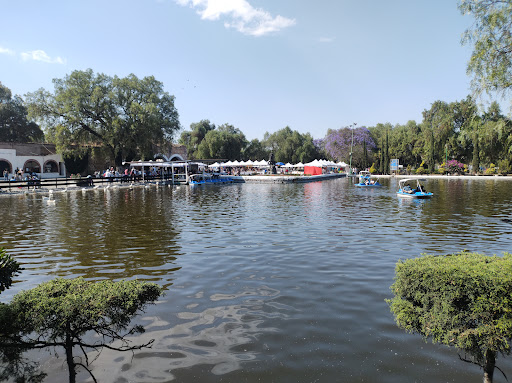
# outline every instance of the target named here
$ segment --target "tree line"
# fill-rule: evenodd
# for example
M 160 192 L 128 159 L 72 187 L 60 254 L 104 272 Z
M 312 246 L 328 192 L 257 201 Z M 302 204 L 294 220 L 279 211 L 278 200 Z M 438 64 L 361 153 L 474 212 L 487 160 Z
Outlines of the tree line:
M 462 100 L 450 102 L 436 101 L 423 111 L 423 120 L 419 123 L 412 120 L 404 124 L 380 123 L 371 127 L 353 125 L 336 129 L 329 129 L 323 138 L 314 139 L 310 133 L 301 133 L 287 126 L 273 133 L 266 132 L 262 140 L 248 140 L 241 130 L 228 123 L 217 126 L 207 119 L 191 124 L 189 129 L 181 132 L 178 143 L 186 146 L 189 159 L 220 159 L 231 160 L 268 159 L 272 152 L 277 162 L 306 163 L 318 158 L 346 162 L 359 169 L 371 168 L 376 172 L 388 174 L 390 159 L 395 158 L 410 172 L 427 173 L 446 172 L 449 161 L 461 163 L 465 171 L 511 173 L 512 155 L 512 122 L 501 110 L 496 100 L 481 112 L 471 95 Z M 12 96 L 8 88 L 0 84 L 0 141 L 17 142 L 37 142 L 44 141 L 54 143 L 65 158 L 81 158 L 89 156 L 93 147 L 102 148 L 114 165 L 120 166 L 122 162 L 137 159 L 153 159 L 156 147 L 173 142 L 181 128 L 173 97 L 163 90 L 163 84 L 152 77 L 139 79 L 132 74 L 126 78 L 110 77 L 103 74 L 95 74 L 90 70 L 73 72 L 63 79 L 54 79 L 55 89 L 52 93 L 43 89 L 27 94 L 25 100 L 18 96 Z

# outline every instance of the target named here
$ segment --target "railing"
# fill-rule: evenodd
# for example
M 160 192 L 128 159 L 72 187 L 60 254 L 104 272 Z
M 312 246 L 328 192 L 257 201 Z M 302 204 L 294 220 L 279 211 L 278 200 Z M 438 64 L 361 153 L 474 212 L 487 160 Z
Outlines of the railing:
M 174 174 L 174 179 L 171 173 L 166 175 L 150 176 L 131 176 L 127 175 L 114 177 L 108 177 L 92 178 L 88 177 L 72 178 L 46 178 L 38 180 L 0 180 L 0 190 L 5 189 L 15 189 L 50 188 L 55 188 L 71 186 L 78 187 L 84 187 L 98 185 L 118 183 L 118 184 L 134 182 L 155 182 L 159 181 L 170 182 L 174 184 L 186 183 L 186 174 Z

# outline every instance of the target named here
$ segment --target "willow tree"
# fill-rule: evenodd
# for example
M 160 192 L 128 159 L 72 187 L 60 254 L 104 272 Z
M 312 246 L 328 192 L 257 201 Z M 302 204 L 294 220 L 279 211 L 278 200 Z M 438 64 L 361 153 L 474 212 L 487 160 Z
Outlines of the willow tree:
M 163 90 L 163 84 L 151 76 L 140 79 L 132 74 L 124 78 L 112 77 L 102 74 L 95 74 L 89 69 L 85 71 L 75 71 L 62 79 L 53 79 L 54 89 L 53 93 L 41 89 L 27 95 L 26 101 L 30 116 L 40 122 L 61 152 L 72 147 L 89 146 L 106 148 L 112 161 L 119 166 L 123 160 L 131 159 L 136 156 L 143 158 L 151 157 L 153 144 L 170 142 L 180 127 L 177 111 L 174 104 L 174 97 Z
M 208 131 L 199 145 L 196 154 L 198 158 L 207 159 L 215 158 L 220 159 L 238 160 L 241 159 L 242 152 L 247 144 L 247 140 L 244 134 L 237 128 L 229 124 L 223 124 L 215 129 Z
M 286 163 L 286 162 L 295 163 L 301 162 L 306 163 L 315 159 L 317 152 L 316 148 L 313 142 L 313 138 L 309 133 L 303 134 L 287 126 L 271 134 L 268 132 L 264 133 L 263 145 L 269 153 L 274 153 L 275 159 L 276 161 Z
M 462 351 L 466 355 L 460 359 L 477 364 L 484 369 L 484 382 L 491 383 L 498 354 L 508 355 L 511 351 L 510 344 L 512 337 L 512 254 L 506 254 L 502 257 L 463 252 L 457 254 L 442 256 L 427 256 L 398 262 L 396 268 L 395 281 L 391 287 L 394 296 L 388 303 L 399 327 L 411 333 L 418 333 L 426 340 L 454 347 Z
M 459 6 L 460 12 L 475 17 L 475 24 L 464 33 L 463 43 L 473 45 L 473 50 L 467 68 L 468 75 L 472 75 L 472 87 L 476 94 L 497 92 L 503 94 L 509 93 L 512 88 L 512 32 L 511 28 L 512 18 L 512 1 L 508 0 L 461 0 Z

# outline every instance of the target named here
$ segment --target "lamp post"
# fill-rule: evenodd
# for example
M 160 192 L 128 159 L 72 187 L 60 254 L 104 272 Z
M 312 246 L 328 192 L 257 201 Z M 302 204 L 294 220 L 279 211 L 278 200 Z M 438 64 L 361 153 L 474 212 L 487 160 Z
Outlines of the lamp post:
M 354 133 L 353 126 L 354 128 L 357 124 L 358 123 L 353 123 L 353 124 L 349 126 L 352 131 L 352 137 L 350 153 L 349 168 L 349 175 L 352 175 L 352 161 L 353 147 L 354 137 Z

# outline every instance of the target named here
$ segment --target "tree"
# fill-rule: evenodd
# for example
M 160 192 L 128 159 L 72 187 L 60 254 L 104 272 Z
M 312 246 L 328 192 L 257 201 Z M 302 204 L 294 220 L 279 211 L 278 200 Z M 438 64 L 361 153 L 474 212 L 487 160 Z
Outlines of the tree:
M 71 174 L 80 174 L 86 170 L 89 162 L 89 150 L 85 149 L 78 148 L 74 150 L 67 150 L 61 154 L 64 161 L 66 168 L 67 172 Z
M 406 167 L 410 165 L 416 167 L 421 163 L 421 148 L 419 148 L 421 144 L 421 127 L 415 121 L 411 120 L 404 125 L 397 124 L 395 127 L 389 130 L 390 135 L 389 138 L 389 150 L 391 157 L 399 159 L 400 164 Z
M 19 293 L 14 297 L 9 305 L 3 305 L 0 315 L 2 332 L 0 339 L 0 345 L 4 349 L 35 349 L 53 347 L 63 347 L 65 351 L 70 383 L 76 382 L 76 374 L 79 367 L 84 367 L 95 381 L 89 367 L 90 363 L 87 350 L 99 351 L 103 347 L 119 351 L 130 351 L 150 346 L 153 341 L 140 345 L 133 345 L 124 337 L 145 331 L 141 324 L 128 328 L 133 317 L 144 310 L 147 305 L 155 301 L 162 293 L 162 289 L 156 284 L 133 280 L 115 282 L 107 280 L 96 282 L 88 282 L 81 278 L 73 279 L 60 278 L 42 284 L 33 289 Z M 84 362 L 77 358 L 73 352 L 78 349 L 82 351 Z M 84 338 L 87 333 L 94 333 L 97 338 Z
M 473 44 L 473 51 L 467 67 L 468 74 L 473 76 L 472 87 L 476 94 L 495 92 L 506 94 L 511 90 L 512 84 L 512 32 L 511 28 L 512 18 L 512 2 L 508 0 L 461 0 L 459 8 L 463 15 L 469 14 L 474 16 L 475 20 L 474 26 L 464 33 L 463 44 Z
M 197 154 L 198 158 L 206 159 L 210 159 L 214 158 L 218 159 L 239 160 L 241 159 L 242 152 L 247 144 L 247 141 L 244 134 L 240 130 L 229 124 L 223 124 L 216 129 L 208 131 L 205 136 L 205 137 L 198 146 Z
M 473 153 L 472 162 L 473 172 L 475 173 L 479 173 L 480 171 L 480 159 L 479 150 L 478 137 L 478 133 L 476 132 L 474 133 L 473 144 Z
M 42 89 L 27 95 L 29 115 L 37 119 L 44 125 L 49 136 L 55 138 L 58 149 L 62 151 L 66 148 L 86 146 L 101 146 L 107 149 L 112 160 L 119 167 L 125 159 L 138 155 L 143 159 L 152 157 L 153 144 L 171 141 L 175 132 L 180 128 L 177 111 L 174 105 L 174 97 L 163 91 L 163 84 L 151 76 L 140 79 L 132 74 L 125 78 L 111 77 L 104 74 L 95 74 L 89 69 L 85 71 L 75 71 L 61 79 L 54 79 L 54 94 Z
M 0 141 L 13 142 L 29 142 L 42 141 L 44 138 L 44 133 L 35 122 L 29 122 L 27 118 L 28 113 L 21 98 L 17 96 L 12 97 L 11 91 L 0 82 Z
M 43 372 L 37 372 L 37 363 L 28 360 L 22 357 L 22 354 L 25 349 L 19 345 L 15 345 L 10 342 L 9 347 L 4 347 L 3 342 L 6 339 L 16 339 L 18 335 L 11 331 L 12 316 L 7 305 L 0 303 L 0 362 L 4 367 L 0 370 L 0 381 L 11 380 L 18 382 L 23 382 L 40 383 L 47 375 Z M 12 285 L 12 278 L 18 275 L 23 269 L 19 263 L 10 255 L 6 253 L 5 249 L 0 248 L 0 293 Z
M 194 123 L 190 124 L 190 131 L 183 131 L 180 137 L 179 143 L 186 146 L 189 159 L 195 159 L 199 158 L 198 153 L 198 148 L 208 132 L 215 129 L 215 125 L 208 120 L 202 120 L 198 123 Z
M 424 154 L 429 167 L 429 172 L 434 173 L 436 163 L 444 161 L 445 146 L 454 131 L 453 121 L 449 104 L 439 100 L 432 103 L 431 108 L 423 111 L 422 131 L 424 136 Z
M 479 151 L 481 162 L 487 165 L 491 163 L 496 163 L 501 160 L 512 159 L 512 123 L 509 119 L 502 115 L 498 102 L 493 102 L 483 114 L 476 128 L 479 140 Z
M 317 152 L 312 136 L 309 133 L 303 134 L 293 130 L 287 126 L 279 130 L 271 134 L 267 132 L 265 133 L 263 142 L 268 151 L 274 153 L 275 161 L 286 163 L 288 162 L 295 163 L 301 162 L 306 163 L 314 160 Z
M 348 126 L 337 130 L 329 130 L 323 141 L 324 149 L 328 156 L 335 161 L 344 161 L 349 164 L 351 148 L 352 150 L 352 166 L 355 167 L 362 168 L 366 157 L 366 161 L 376 147 L 374 140 L 371 135 L 369 130 L 365 127 L 359 127 L 351 130 Z M 353 147 L 352 144 L 352 135 L 353 137 Z
M 512 301 L 509 296 L 512 289 L 512 255 L 507 253 L 502 257 L 491 257 L 480 254 L 463 252 L 457 254 L 442 256 L 427 256 L 397 262 L 395 280 L 391 287 L 394 297 L 387 301 L 399 327 L 411 333 L 417 333 L 433 342 L 456 347 L 472 359 L 460 358 L 480 365 L 484 371 L 484 382 L 492 382 L 496 358 L 499 353 L 505 355 L 510 353 L 510 342 L 512 338 Z
M 262 142 L 257 139 L 252 139 L 247 145 L 244 149 L 242 155 L 242 160 L 257 160 L 268 159 L 270 154 L 268 150 L 264 146 Z

